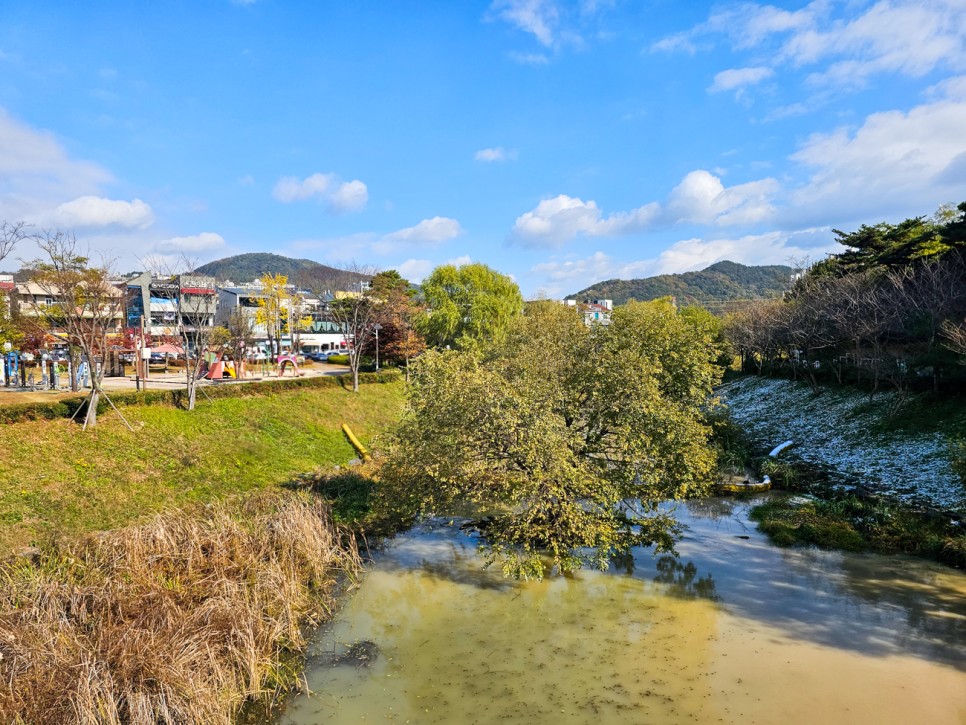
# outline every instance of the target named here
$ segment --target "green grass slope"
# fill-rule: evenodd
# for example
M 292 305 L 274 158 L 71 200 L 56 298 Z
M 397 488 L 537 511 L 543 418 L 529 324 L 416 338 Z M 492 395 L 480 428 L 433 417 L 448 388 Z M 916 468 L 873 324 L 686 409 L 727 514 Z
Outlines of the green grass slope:
M 165 406 L 134 406 L 121 409 L 134 428 L 131 433 L 113 413 L 106 413 L 96 429 L 86 432 L 67 419 L 28 421 L 4 425 L 0 452 L 0 556 L 22 547 L 59 537 L 118 527 L 160 509 L 198 501 L 207 501 L 238 492 L 284 484 L 302 473 L 346 463 L 356 455 L 339 428 L 344 421 L 366 443 L 395 422 L 403 406 L 403 384 L 364 385 L 357 395 L 338 387 L 299 390 L 264 396 L 203 401 L 191 412 Z

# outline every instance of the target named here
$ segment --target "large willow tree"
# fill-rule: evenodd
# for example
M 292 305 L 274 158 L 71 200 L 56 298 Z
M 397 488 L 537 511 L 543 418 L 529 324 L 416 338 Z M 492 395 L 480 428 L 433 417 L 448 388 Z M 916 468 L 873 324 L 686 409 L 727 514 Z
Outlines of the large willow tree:
M 383 475 L 386 494 L 420 513 L 447 514 L 470 501 L 487 514 L 483 524 L 492 560 L 501 560 L 505 574 L 524 578 L 541 577 L 550 568 L 568 572 L 586 563 L 606 568 L 609 557 L 637 545 L 657 544 L 662 551 L 671 548 L 677 528 L 673 519 L 658 509 L 660 502 L 706 492 L 716 462 L 703 414 L 720 374 L 713 324 L 706 316 L 678 311 L 669 301 L 630 304 L 615 311 L 611 325 L 586 328 L 574 309 L 550 302 L 534 303 L 511 325 L 504 343 L 497 348 L 426 353 L 416 361 L 405 417 L 392 442 Z

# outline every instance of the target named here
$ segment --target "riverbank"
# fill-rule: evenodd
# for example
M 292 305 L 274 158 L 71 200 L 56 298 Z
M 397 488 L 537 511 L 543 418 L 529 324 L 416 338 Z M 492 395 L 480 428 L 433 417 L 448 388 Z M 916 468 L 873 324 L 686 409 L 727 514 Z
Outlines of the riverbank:
M 89 532 L 116 528 L 163 509 L 213 501 L 228 495 L 285 484 L 301 473 L 341 466 L 356 455 L 339 426 L 345 422 L 367 444 L 396 420 L 402 408 L 403 384 L 397 383 L 363 385 L 357 395 L 339 386 L 308 388 L 235 398 L 201 399 L 193 412 L 166 405 L 135 405 L 121 408 L 133 432 L 112 412 L 105 414 L 95 429 L 86 431 L 66 419 L 25 421 L 5 424 L 0 432 L 0 556 L 31 546 L 45 546 Z
M 816 395 L 802 384 L 783 379 L 742 376 L 721 387 L 721 394 L 730 407 L 730 419 L 744 432 L 743 451 L 750 451 L 783 494 L 754 509 L 752 519 L 778 546 L 812 545 L 827 549 L 913 554 L 966 570 L 966 488 L 957 471 L 956 446 L 949 443 L 966 435 L 966 410 L 961 403 L 921 396 L 899 401 L 891 394 L 882 394 L 871 401 L 863 392 L 846 389 L 828 390 Z M 766 450 L 787 439 L 795 444 L 776 458 L 765 458 Z
M 878 393 L 871 402 L 867 393 L 849 388 L 829 389 L 815 395 L 805 384 L 779 378 L 741 375 L 720 386 L 719 393 L 729 408 L 731 417 L 746 433 L 762 455 L 785 440 L 793 440 L 794 446 L 780 456 L 823 469 L 832 481 L 846 485 L 858 485 L 875 493 L 913 505 L 951 510 L 966 514 L 966 489 L 954 467 L 949 439 L 966 436 L 966 402 L 912 395 L 900 403 L 893 392 Z

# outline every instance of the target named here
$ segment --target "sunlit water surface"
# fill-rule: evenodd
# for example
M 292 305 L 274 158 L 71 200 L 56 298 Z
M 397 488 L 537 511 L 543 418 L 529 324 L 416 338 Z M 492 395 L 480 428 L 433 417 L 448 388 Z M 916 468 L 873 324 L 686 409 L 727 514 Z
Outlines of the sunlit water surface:
M 475 540 L 446 525 L 427 526 L 397 539 L 378 558 L 339 616 L 314 642 L 306 674 L 309 693 L 291 699 L 279 721 L 284 724 L 389 722 L 432 723 L 929 723 L 966 723 L 966 575 L 913 560 L 774 548 L 747 522 L 748 503 L 708 499 L 680 507 L 678 516 L 690 526 L 675 559 L 642 551 L 605 574 L 590 571 L 535 583 L 507 582 L 496 572 L 482 572 Z

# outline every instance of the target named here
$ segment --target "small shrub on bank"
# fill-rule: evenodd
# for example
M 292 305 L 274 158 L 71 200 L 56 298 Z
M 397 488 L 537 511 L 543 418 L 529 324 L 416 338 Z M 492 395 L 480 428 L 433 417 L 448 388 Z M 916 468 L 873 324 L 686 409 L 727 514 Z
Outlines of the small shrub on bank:
M 32 559 L 20 558 L 0 568 L 0 721 L 15 723 L 124 723 L 154 725 L 161 723 L 229 723 L 246 700 L 264 698 L 293 685 L 295 672 L 285 661 L 305 646 L 302 630 L 305 618 L 327 614 L 339 575 L 357 571 L 358 557 L 354 548 L 344 549 L 325 505 L 292 493 L 273 492 L 196 509 L 159 515 L 145 524 L 111 532 L 43 553 Z
M 753 447 L 745 431 L 735 422 L 726 409 L 720 407 L 708 415 L 708 423 L 712 429 L 712 441 L 718 453 L 718 461 L 719 469 L 740 473 L 753 463 Z

